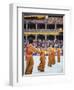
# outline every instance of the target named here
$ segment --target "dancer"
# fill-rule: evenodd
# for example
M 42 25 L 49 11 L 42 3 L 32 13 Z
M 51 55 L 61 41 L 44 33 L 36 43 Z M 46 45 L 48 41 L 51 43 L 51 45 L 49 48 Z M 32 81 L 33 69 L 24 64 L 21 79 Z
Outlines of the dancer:
M 57 55 L 58 61 L 60 64 L 60 55 L 61 49 L 59 48 L 57 48 Z
M 25 74 L 32 74 L 34 62 L 33 59 L 33 54 L 34 52 L 39 53 L 41 52 L 35 48 L 32 44 L 33 44 L 33 39 L 31 37 L 29 40 L 29 43 L 26 48 L 26 69 Z
M 51 66 L 55 64 L 55 48 L 52 47 L 52 44 L 48 50 L 48 66 L 53 67 Z
M 40 54 L 40 63 L 38 67 L 38 71 L 39 70 L 42 72 L 44 72 L 45 66 L 45 52 L 41 47 L 40 49 L 41 53 Z
M 48 48 L 48 66 L 52 67 L 52 61 L 51 52 L 51 48 Z

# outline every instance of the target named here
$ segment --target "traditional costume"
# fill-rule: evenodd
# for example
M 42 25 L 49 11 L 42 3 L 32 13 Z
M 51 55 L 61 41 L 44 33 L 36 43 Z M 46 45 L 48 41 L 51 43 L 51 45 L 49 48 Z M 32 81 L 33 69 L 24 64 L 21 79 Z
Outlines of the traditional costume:
M 39 63 L 38 70 L 40 70 L 42 73 L 44 71 L 45 65 L 45 54 L 44 50 L 41 50 L 40 57 L 40 65 Z
M 49 51 L 48 55 L 48 66 L 50 66 L 51 67 L 54 63 L 55 65 L 55 49 L 53 48 L 49 48 L 49 49 L 48 53 Z
M 33 67 L 34 63 L 33 58 L 33 53 L 35 52 L 39 53 L 39 50 L 35 49 L 37 48 L 34 48 L 32 44 L 28 44 L 26 48 L 26 69 L 25 74 L 32 74 Z
M 58 62 L 60 62 L 60 51 L 61 51 L 59 47 L 57 50 L 57 54 Z

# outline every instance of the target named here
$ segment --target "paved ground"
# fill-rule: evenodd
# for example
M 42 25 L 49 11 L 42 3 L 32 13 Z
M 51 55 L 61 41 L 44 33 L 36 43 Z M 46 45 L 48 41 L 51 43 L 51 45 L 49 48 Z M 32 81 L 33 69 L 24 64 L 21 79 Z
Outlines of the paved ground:
M 52 67 L 48 67 L 48 57 L 46 55 L 46 63 L 45 68 L 45 72 L 39 72 L 37 69 L 38 66 L 40 62 L 39 60 L 39 56 L 33 56 L 34 60 L 34 64 L 33 71 L 32 75 L 49 75 L 47 74 L 52 75 L 59 74 L 63 73 L 64 67 L 64 63 L 63 56 L 61 56 L 61 62 L 59 64 L 57 61 L 57 57 L 54 58 L 56 58 L 56 62 L 54 66 L 53 64 Z M 24 67 L 24 69 L 26 65 L 25 63 Z

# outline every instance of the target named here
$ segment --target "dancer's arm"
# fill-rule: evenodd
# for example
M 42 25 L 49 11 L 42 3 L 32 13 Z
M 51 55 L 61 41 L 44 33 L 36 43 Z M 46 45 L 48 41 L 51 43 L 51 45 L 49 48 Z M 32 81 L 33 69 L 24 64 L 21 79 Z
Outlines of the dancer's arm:
M 33 52 L 39 53 L 40 55 L 41 51 L 36 48 L 32 46 L 31 47 Z

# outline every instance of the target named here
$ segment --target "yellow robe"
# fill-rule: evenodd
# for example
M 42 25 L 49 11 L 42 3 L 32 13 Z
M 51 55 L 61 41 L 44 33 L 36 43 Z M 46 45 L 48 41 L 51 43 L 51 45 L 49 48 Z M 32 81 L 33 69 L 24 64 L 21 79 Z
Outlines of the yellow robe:
M 26 50 L 26 67 L 25 74 L 32 74 L 33 67 L 34 63 L 33 58 L 33 53 L 35 52 L 40 53 L 40 51 L 35 48 L 34 48 L 32 44 L 28 44 L 30 45 L 27 45 Z
M 51 54 L 52 60 L 52 64 L 55 64 L 55 48 L 52 48 Z
M 43 71 L 44 71 L 45 65 L 45 53 L 42 49 L 41 51 L 40 56 L 40 63 L 38 67 L 38 70 Z
M 49 48 L 48 55 L 48 66 L 52 66 L 52 61 L 51 52 L 51 48 Z
M 52 64 L 55 64 L 55 49 L 53 48 L 49 48 L 48 59 L 48 66 L 52 66 Z
M 60 53 L 61 49 L 59 47 L 57 51 L 58 62 L 60 62 Z

